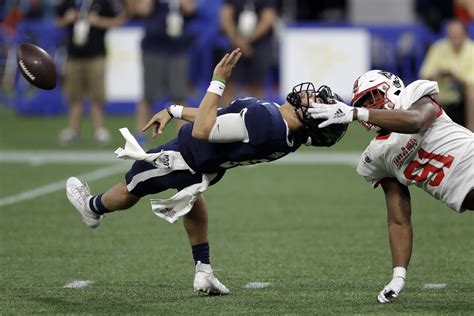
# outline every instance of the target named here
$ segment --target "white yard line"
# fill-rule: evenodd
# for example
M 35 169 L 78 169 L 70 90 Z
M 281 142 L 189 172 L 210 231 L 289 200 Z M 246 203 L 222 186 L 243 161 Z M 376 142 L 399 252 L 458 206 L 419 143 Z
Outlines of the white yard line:
M 103 151 L 50 151 L 41 150 L 37 151 L 0 151 L 0 162 L 17 163 L 27 163 L 35 165 L 51 163 L 77 164 L 78 163 L 90 164 L 91 163 L 95 164 L 115 162 L 118 160 L 115 155 L 111 150 Z
M 0 198 L 0 207 L 8 205 L 14 204 L 28 200 L 54 192 L 61 190 L 65 190 L 66 182 L 67 178 L 63 180 L 59 181 L 42 186 L 36 188 L 32 190 L 22 192 L 18 194 L 13 195 Z M 104 178 L 108 176 L 116 174 L 121 172 L 125 172 L 126 168 L 123 163 L 119 163 L 108 167 L 98 169 L 91 172 L 86 173 L 76 176 L 82 180 L 88 181 L 92 181 Z
M 97 164 L 104 163 L 108 164 L 113 163 L 113 165 L 77 176 L 79 178 L 86 181 L 92 181 L 104 178 L 108 176 L 122 172 L 125 173 L 130 162 L 117 163 L 119 161 L 111 151 L 46 151 L 0 151 L 0 162 L 11 163 L 26 163 L 34 165 L 49 164 Z M 307 152 L 300 152 L 291 154 L 278 160 L 272 162 L 269 164 L 288 165 L 343 165 L 356 166 L 361 154 L 357 152 L 339 152 L 329 153 Z M 66 179 L 52 183 L 30 190 L 13 195 L 4 197 L 0 197 L 0 207 L 21 202 L 61 190 L 65 188 Z
M 116 162 L 117 159 L 113 151 L 105 151 L 0 151 L 0 162 L 17 163 L 27 163 L 35 165 L 52 163 L 73 164 L 95 164 Z M 272 162 L 272 164 L 281 164 L 285 165 L 304 164 L 327 165 L 346 165 L 355 166 L 360 158 L 361 152 L 349 151 L 351 152 L 299 152 L 287 155 L 281 159 Z

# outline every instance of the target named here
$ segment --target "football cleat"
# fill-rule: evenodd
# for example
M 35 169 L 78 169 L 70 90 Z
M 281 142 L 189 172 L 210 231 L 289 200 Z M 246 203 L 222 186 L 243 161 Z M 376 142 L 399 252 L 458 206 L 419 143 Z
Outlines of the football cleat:
M 67 196 L 72 205 L 76 208 L 81 215 L 86 225 L 91 228 L 96 228 L 100 223 L 101 219 L 101 215 L 95 213 L 91 210 L 89 206 L 89 202 L 92 197 L 90 190 L 87 183 L 82 183 L 77 177 L 71 177 L 67 180 L 66 189 Z
M 229 289 L 218 280 L 214 275 L 210 264 L 204 264 L 198 261 L 195 268 L 194 289 L 195 292 L 204 293 L 211 295 L 225 295 L 229 294 Z

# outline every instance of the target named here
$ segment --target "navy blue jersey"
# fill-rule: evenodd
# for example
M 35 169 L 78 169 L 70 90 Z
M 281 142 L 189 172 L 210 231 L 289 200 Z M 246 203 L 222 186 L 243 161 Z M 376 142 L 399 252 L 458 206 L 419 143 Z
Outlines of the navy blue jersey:
M 223 176 L 226 170 L 241 165 L 247 165 L 276 160 L 298 149 L 301 143 L 288 138 L 288 129 L 281 115 L 277 104 L 253 98 L 243 98 L 235 101 L 225 108 L 218 110 L 218 115 L 229 113 L 240 113 L 245 112 L 244 118 L 250 142 L 213 143 L 196 139 L 192 137 L 193 124 L 186 124 L 180 130 L 177 138 L 156 148 L 151 149 L 148 153 L 155 153 L 164 150 L 179 151 L 186 162 L 196 173 L 192 174 L 189 170 L 176 170 L 164 175 L 156 176 L 153 170 L 157 167 L 143 160 L 135 161 L 132 167 L 126 175 L 126 182 L 130 192 L 139 197 L 164 191 L 168 189 L 176 189 L 180 190 L 188 186 L 202 181 L 202 173 L 218 173 L 210 185 L 217 183 Z
M 220 172 L 239 165 L 248 165 L 275 160 L 297 150 L 301 144 L 288 138 L 288 129 L 284 121 L 276 104 L 266 101 L 253 98 L 243 98 L 235 101 L 225 108 L 218 110 L 218 116 L 228 113 L 240 113 L 245 109 L 245 123 L 249 137 L 249 142 L 213 143 L 197 139 L 192 137 L 192 132 L 193 124 L 186 124 L 180 130 L 178 136 L 178 142 L 181 154 L 190 167 L 197 172 L 206 173 L 213 173 Z

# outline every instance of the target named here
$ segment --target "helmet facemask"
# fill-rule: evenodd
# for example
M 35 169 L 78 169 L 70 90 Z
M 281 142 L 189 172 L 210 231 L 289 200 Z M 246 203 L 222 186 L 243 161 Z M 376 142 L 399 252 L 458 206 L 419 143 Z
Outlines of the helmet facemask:
M 308 119 L 307 111 L 311 103 L 315 102 L 316 98 L 316 91 L 314 85 L 310 82 L 304 82 L 293 87 L 292 92 L 288 93 L 287 100 L 294 108 L 294 110 L 299 120 L 305 125 Z
M 317 102 L 328 104 L 332 104 L 336 103 L 336 99 L 342 100 L 337 94 L 333 94 L 331 90 L 328 86 L 323 85 L 316 91 L 313 84 L 309 82 L 305 82 L 295 86 L 287 97 L 287 101 L 293 105 L 295 113 L 303 125 L 303 126 L 296 134 L 304 144 L 315 146 L 330 146 L 336 143 L 344 135 L 347 128 L 347 124 L 335 124 L 322 129 L 317 126 L 323 121 L 319 119 L 313 119 L 307 111 L 312 103 Z

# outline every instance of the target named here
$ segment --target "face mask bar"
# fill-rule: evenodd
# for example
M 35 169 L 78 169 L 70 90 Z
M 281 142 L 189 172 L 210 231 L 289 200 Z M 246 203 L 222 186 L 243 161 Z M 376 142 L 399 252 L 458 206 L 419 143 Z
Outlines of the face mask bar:
M 384 109 L 386 104 L 390 102 L 385 96 L 385 94 L 378 87 L 382 85 L 386 85 L 385 83 L 381 83 L 381 84 L 366 90 L 360 93 L 359 99 L 354 102 L 353 107 L 363 107 L 369 109 Z M 369 123 L 358 121 L 366 130 L 370 131 L 379 132 L 380 128 Z
M 385 98 L 385 94 L 380 90 L 387 90 L 386 83 L 382 83 L 378 85 L 368 89 L 359 93 L 359 98 L 357 98 L 353 105 L 355 107 L 364 107 L 370 109 L 383 109 L 386 103 L 391 101 Z
M 300 121 L 305 124 L 306 113 L 309 106 L 314 100 L 316 92 L 314 85 L 310 82 L 303 82 L 293 87 L 292 92 L 289 93 L 286 99 L 289 103 L 293 105 L 296 114 Z M 299 111 L 299 109 L 301 109 L 301 115 Z
M 316 90 L 311 82 L 306 82 L 295 86 L 287 97 L 287 101 L 293 105 L 295 113 L 304 126 L 299 131 L 295 132 L 295 137 L 299 139 L 303 144 L 315 146 L 319 147 L 330 146 L 336 143 L 344 134 L 347 128 L 347 124 L 336 124 L 332 126 L 321 129 L 317 125 L 321 123 L 321 120 L 314 119 L 307 115 L 306 116 L 307 110 L 313 102 L 321 102 L 327 104 L 332 104 L 336 103 L 336 100 L 342 101 L 342 98 L 336 94 L 334 94 L 328 86 L 323 85 Z

